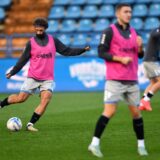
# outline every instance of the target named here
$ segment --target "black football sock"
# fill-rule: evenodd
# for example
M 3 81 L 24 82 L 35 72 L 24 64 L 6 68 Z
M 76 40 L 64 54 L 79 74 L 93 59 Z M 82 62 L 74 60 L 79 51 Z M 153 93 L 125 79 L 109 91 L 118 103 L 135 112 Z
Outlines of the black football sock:
M 38 121 L 41 115 L 38 114 L 34 112 L 30 120 L 30 123 L 34 124 L 35 123 Z
M 144 130 L 143 119 L 141 118 L 137 118 L 139 119 L 133 119 L 133 127 L 136 134 L 137 139 L 142 140 L 144 139 Z
M 151 99 L 153 97 L 153 93 L 149 92 L 148 92 L 146 96 Z
M 109 120 L 109 118 L 102 115 L 101 115 L 97 122 L 94 134 L 94 136 L 100 138 Z
M 0 107 L 3 108 L 5 106 L 9 105 L 8 101 L 8 97 L 6 98 L 2 101 L 0 103 Z

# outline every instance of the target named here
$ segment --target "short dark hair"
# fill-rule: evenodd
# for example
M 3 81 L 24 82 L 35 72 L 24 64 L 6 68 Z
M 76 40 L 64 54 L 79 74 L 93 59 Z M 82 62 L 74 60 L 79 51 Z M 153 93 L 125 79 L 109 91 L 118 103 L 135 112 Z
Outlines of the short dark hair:
M 115 10 L 117 11 L 121 9 L 123 7 L 131 7 L 131 5 L 127 3 L 119 3 L 118 5 L 117 3 Z
M 48 28 L 48 24 L 47 19 L 42 17 L 37 17 L 39 18 L 35 18 L 33 24 L 35 26 L 44 27 L 46 30 Z

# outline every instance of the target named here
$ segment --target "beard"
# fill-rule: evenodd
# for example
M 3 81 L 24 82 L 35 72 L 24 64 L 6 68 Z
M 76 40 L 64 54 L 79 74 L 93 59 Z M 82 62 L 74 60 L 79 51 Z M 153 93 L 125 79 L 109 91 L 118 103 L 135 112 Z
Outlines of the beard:
M 43 34 L 36 34 L 36 37 L 42 39 L 45 37 L 45 33 L 41 33 Z

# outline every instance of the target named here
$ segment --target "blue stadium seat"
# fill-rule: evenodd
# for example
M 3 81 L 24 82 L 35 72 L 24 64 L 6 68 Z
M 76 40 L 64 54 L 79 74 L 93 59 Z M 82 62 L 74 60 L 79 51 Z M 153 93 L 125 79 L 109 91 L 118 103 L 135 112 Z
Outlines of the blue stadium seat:
M 145 47 L 148 42 L 149 36 L 150 36 L 150 32 L 146 32 L 142 31 L 144 32 L 140 32 L 140 36 L 141 36 L 143 40 L 143 45 L 144 43 Z
M 79 18 L 81 15 L 81 8 L 78 6 L 69 6 L 67 10 L 66 9 L 66 13 L 65 17 L 68 18 Z
M 1 0 L 0 3 L 0 7 L 4 7 L 4 8 L 10 5 L 12 1 L 10 0 Z
M 71 0 L 54 0 L 53 4 L 56 5 L 68 5 L 70 1 Z
M 119 3 L 119 0 L 103 0 L 103 3 L 106 4 L 115 4 Z
M 48 22 L 49 26 L 46 31 L 49 33 L 57 32 L 59 29 L 59 22 L 56 20 L 49 20 Z
M 160 3 L 160 0 L 152 0 L 152 3 Z
M 149 17 L 148 19 L 147 17 L 144 23 L 144 28 L 145 30 L 149 30 L 153 29 L 157 27 L 159 27 L 160 23 L 159 19 L 154 17 Z
M 78 31 L 91 31 L 93 28 L 93 24 L 92 20 L 88 19 L 81 19 L 80 21 L 79 19 L 79 24 L 77 30 Z
M 127 3 L 131 4 L 135 3 L 136 0 L 121 0 L 118 2 L 123 3 Z
M 143 4 L 135 4 L 133 7 L 133 16 L 139 17 L 143 17 L 147 16 L 148 12 L 148 10 L 147 5 Z
M 136 3 L 148 3 L 152 2 L 152 0 L 136 0 Z
M 97 6 L 95 5 L 87 5 L 89 6 L 85 6 L 82 12 L 82 17 L 87 18 L 95 18 L 98 14 Z
M 48 18 L 50 19 L 54 19 L 57 18 L 58 19 L 64 17 L 64 13 L 65 13 L 64 7 L 60 6 L 55 6 L 51 8 L 50 13 Z
M 87 34 L 75 34 L 73 37 L 73 41 L 71 45 L 74 46 L 79 46 L 79 47 L 83 46 L 83 48 L 86 44 L 87 46 Z
M 140 18 L 135 17 L 137 18 L 132 18 L 130 23 L 132 27 L 133 27 L 137 30 L 142 30 L 143 28 L 143 20 Z
M 84 5 L 85 4 L 87 0 L 70 0 L 70 4 L 73 5 Z
M 93 34 L 90 36 L 90 40 L 89 45 L 92 46 L 98 46 L 100 42 L 100 39 L 101 35 L 99 34 Z
M 99 10 L 99 14 L 98 12 L 99 17 L 114 17 L 115 13 L 114 14 L 114 9 L 113 5 L 102 5 Z
M 4 19 L 5 17 L 5 12 L 3 8 L 0 8 L 0 21 Z
M 71 44 L 71 35 L 69 34 L 61 34 L 56 37 L 63 43 L 68 46 Z
M 97 19 L 95 22 L 95 24 L 93 30 L 96 31 L 102 31 L 108 27 L 110 23 L 111 22 L 107 19 Z
M 65 19 L 67 20 L 63 20 L 62 22 L 60 31 L 65 32 L 72 32 L 76 30 L 76 24 L 75 20 Z
M 87 0 L 87 4 L 92 4 L 96 5 L 101 4 L 103 0 Z
M 160 16 L 160 4 L 151 4 L 149 8 L 149 15 L 152 16 Z

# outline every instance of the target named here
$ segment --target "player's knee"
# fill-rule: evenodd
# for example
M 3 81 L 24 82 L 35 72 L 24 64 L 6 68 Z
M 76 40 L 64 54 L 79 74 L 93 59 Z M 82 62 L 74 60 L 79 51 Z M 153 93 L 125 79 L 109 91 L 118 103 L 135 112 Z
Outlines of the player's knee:
M 109 118 L 113 117 L 115 115 L 116 111 L 108 111 L 104 110 L 103 113 L 103 115 Z
M 18 103 L 21 103 L 25 101 L 27 99 L 24 97 L 18 97 L 17 99 Z
M 136 119 L 141 117 L 141 114 L 139 110 L 132 112 L 133 118 L 135 118 Z

